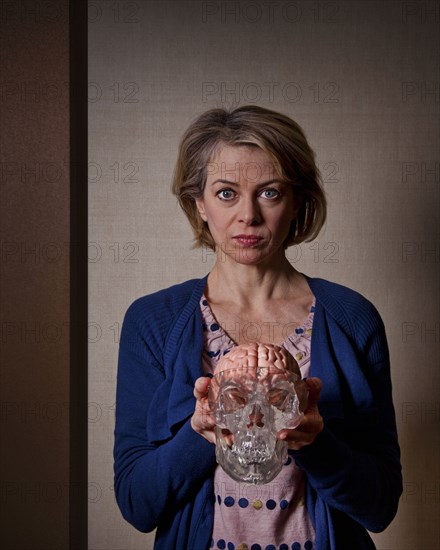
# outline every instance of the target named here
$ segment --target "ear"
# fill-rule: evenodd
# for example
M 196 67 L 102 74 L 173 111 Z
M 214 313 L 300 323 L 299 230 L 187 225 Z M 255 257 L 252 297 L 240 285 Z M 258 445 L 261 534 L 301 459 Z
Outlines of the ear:
M 201 198 L 196 198 L 195 201 L 197 209 L 203 221 L 207 222 L 207 217 L 205 211 L 204 202 L 203 197 L 199 197 Z

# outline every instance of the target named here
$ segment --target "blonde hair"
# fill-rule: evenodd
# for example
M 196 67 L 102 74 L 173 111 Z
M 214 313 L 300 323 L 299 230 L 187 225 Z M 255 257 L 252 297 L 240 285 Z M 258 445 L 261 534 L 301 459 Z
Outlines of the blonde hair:
M 309 145 L 302 129 L 296 122 L 281 113 L 257 106 L 242 106 L 230 111 L 220 108 L 214 108 L 203 113 L 186 130 L 181 140 L 173 178 L 172 191 L 176 196 L 192 227 L 195 239 L 194 247 L 207 246 L 215 251 L 215 244 L 206 222 L 202 220 L 194 199 L 202 197 L 206 182 L 207 168 L 220 145 L 245 145 L 256 146 L 269 154 L 279 172 L 279 177 L 293 185 L 298 214 L 290 227 L 288 236 L 284 244 L 285 248 L 289 246 L 316 238 L 326 219 L 326 200 L 319 172 L 315 162 L 315 154 Z

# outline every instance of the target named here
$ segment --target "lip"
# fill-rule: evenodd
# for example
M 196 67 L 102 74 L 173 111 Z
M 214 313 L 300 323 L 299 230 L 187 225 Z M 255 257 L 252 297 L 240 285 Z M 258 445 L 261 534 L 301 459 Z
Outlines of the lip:
M 241 245 L 246 246 L 253 246 L 259 243 L 263 238 L 263 237 L 256 235 L 251 235 L 241 234 L 243 235 L 238 235 L 233 237 L 233 239 L 241 244 Z

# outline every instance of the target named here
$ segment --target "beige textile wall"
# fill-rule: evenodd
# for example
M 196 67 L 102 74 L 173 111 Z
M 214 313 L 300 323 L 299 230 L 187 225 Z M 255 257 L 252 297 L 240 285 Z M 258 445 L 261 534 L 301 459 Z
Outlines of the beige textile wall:
M 119 331 L 126 308 L 137 297 L 210 271 L 214 256 L 207 250 L 191 250 L 192 232 L 169 190 L 179 138 L 192 119 L 208 108 L 253 103 L 284 112 L 302 125 L 316 152 L 329 202 L 328 225 L 316 241 L 287 250 L 294 267 L 310 275 L 327 278 L 358 290 L 376 304 L 386 324 L 391 353 L 395 404 L 401 445 L 405 487 L 397 517 L 387 531 L 373 537 L 381 550 L 439 549 L 439 513 L 439 302 L 438 269 L 440 260 L 438 218 L 440 172 L 439 155 L 439 3 L 432 1 L 283 1 L 94 1 L 89 3 L 89 429 L 89 548 L 95 550 L 152 549 L 153 536 L 138 533 L 122 519 L 114 501 L 112 462 L 115 384 Z

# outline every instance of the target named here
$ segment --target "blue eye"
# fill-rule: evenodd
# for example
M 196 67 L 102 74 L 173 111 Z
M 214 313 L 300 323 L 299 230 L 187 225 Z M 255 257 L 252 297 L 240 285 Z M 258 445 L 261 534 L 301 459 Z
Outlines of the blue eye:
M 221 189 L 217 194 L 218 197 L 223 200 L 230 200 L 234 198 L 235 194 L 235 193 L 233 190 L 229 189 Z
M 261 194 L 264 198 L 269 199 L 274 199 L 279 197 L 280 196 L 280 192 L 278 190 L 274 189 L 264 189 Z

